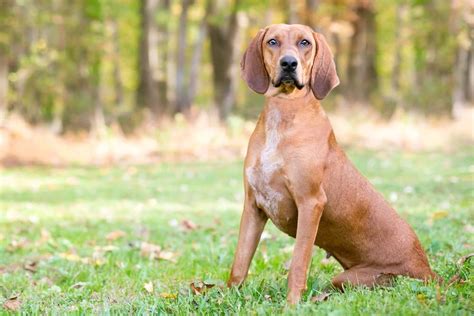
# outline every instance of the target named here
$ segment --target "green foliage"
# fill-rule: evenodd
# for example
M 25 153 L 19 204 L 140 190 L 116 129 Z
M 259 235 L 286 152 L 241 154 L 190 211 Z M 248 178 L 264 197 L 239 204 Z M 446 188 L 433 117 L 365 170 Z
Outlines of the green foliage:
M 0 303 L 18 293 L 23 314 L 58 314 L 73 313 L 96 314 L 247 314 L 251 312 L 272 315 L 278 314 L 403 315 L 433 314 L 454 315 L 467 315 L 473 312 L 473 262 L 467 262 L 461 270 L 465 283 L 438 286 L 400 277 L 393 287 L 373 290 L 349 289 L 344 293 L 334 292 L 326 302 L 311 303 L 309 299 L 327 288 L 332 277 L 342 269 L 334 260 L 324 264 L 324 251 L 316 250 L 311 265 L 308 290 L 301 305 L 296 310 L 286 309 L 285 304 L 287 270 L 283 267 L 291 255 L 293 241 L 269 223 L 265 231 L 272 237 L 262 241 L 252 264 L 247 282 L 240 289 L 226 290 L 212 289 L 203 296 L 193 296 L 188 285 L 195 280 L 214 280 L 223 281 L 227 278 L 236 243 L 243 196 L 241 180 L 242 162 L 225 163 L 159 164 L 153 166 L 104 168 L 25 168 L 4 170 L 0 175 L 0 257 Z M 430 153 L 413 154 L 390 152 L 349 151 L 350 158 L 414 228 L 427 252 L 432 266 L 443 277 L 448 279 L 458 271 L 456 260 L 472 251 L 472 216 L 473 212 L 472 179 L 473 157 L 465 148 L 450 155 Z M 155 244 L 176 254 L 176 263 L 164 260 L 152 260 L 141 255 L 137 246 L 142 241 Z M 200 226 L 194 230 L 188 231 L 180 229 L 182 220 L 191 220 Z M 125 237 L 108 241 L 105 236 L 117 230 L 125 232 Z M 151 281 L 155 290 L 149 294 L 143 287 Z M 98 257 L 97 253 L 105 247 L 111 250 Z M 177 295 L 176 299 L 162 297 L 163 293 Z M 24 269 L 36 261 L 33 272 Z M 95 257 L 98 262 L 81 260 Z
M 0 54 L 7 54 L 9 59 L 9 108 L 21 113 L 32 122 L 60 120 L 67 129 L 88 128 L 95 108 L 101 108 L 109 122 L 128 114 L 140 111 L 135 104 L 138 82 L 138 66 L 140 27 L 139 1 L 125 0 L 47 1 L 43 0 L 3 0 L 0 15 Z M 456 28 L 451 27 L 453 15 L 449 0 L 394 0 L 373 1 L 376 13 L 378 89 L 372 99 L 374 107 L 383 111 L 399 106 L 427 113 L 443 113 L 450 110 L 453 87 L 453 67 L 459 41 L 466 42 L 467 26 L 462 23 Z M 288 16 L 288 3 L 284 1 L 227 0 L 219 2 L 213 15 L 208 17 L 208 23 L 223 25 L 233 8 L 237 8 L 247 28 L 242 31 L 242 39 L 233 45 L 239 45 L 238 62 L 248 40 L 263 24 L 284 22 Z M 337 53 L 342 87 L 338 90 L 341 94 L 351 88 L 344 85 L 347 80 L 347 65 L 349 61 L 350 23 L 358 18 L 352 8 L 355 1 L 343 0 L 320 1 L 314 25 L 328 36 L 330 43 L 334 40 L 331 32 L 342 32 Z M 157 10 L 154 17 L 159 25 L 167 25 L 170 33 L 169 44 L 158 49 L 166 49 L 170 65 L 167 73 L 172 82 L 176 51 L 178 21 L 181 5 L 181 1 L 171 1 L 170 10 Z M 206 38 L 199 76 L 198 92 L 195 102 L 202 109 L 212 104 L 213 87 L 206 83 L 211 82 L 212 72 L 209 45 Z M 193 1 L 189 12 L 187 61 L 192 58 L 200 25 L 205 13 L 207 0 Z M 239 84 L 235 108 L 241 113 L 255 113 L 254 108 L 247 108 L 259 97 L 249 96 L 248 88 L 235 75 Z M 392 84 L 394 72 L 395 54 L 400 50 L 400 87 L 395 91 Z M 305 1 L 291 2 L 300 18 L 305 15 Z M 406 8 L 401 26 L 397 25 L 397 8 Z M 117 86 L 123 86 L 123 103 L 116 104 Z M 117 37 L 114 36 L 110 26 L 117 23 Z M 119 75 L 114 72 L 118 66 Z M 167 95 L 175 95 L 173 90 Z

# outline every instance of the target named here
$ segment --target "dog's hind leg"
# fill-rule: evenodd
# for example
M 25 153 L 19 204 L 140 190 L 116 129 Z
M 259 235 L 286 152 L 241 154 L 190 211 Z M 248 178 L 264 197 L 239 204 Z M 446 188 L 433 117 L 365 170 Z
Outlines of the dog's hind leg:
M 381 271 L 376 269 L 364 267 L 365 268 L 358 268 L 354 267 L 345 271 L 333 278 L 332 282 L 333 286 L 338 289 L 343 290 L 345 286 L 365 286 L 371 288 L 377 285 L 384 286 L 390 285 L 392 280 L 395 275 L 394 274 L 381 272 Z

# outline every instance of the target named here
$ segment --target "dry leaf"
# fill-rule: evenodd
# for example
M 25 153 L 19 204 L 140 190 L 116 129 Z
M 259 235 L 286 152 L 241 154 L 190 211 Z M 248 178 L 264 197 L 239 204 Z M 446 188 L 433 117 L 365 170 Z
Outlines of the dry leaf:
M 155 245 L 150 243 L 144 242 L 142 242 L 140 246 L 140 252 L 141 256 L 146 257 L 150 257 L 148 258 L 153 259 L 157 257 L 161 251 L 161 247 L 159 245 Z
M 472 257 L 474 256 L 474 253 L 470 253 L 470 254 L 464 256 L 460 258 L 457 262 L 457 264 L 462 266 L 464 263 Z
M 151 281 L 144 284 L 144 289 L 149 293 L 153 293 L 154 289 L 153 283 Z
M 332 293 L 324 292 L 322 293 L 312 297 L 311 300 L 311 302 L 321 302 L 327 300 L 331 294 Z
M 167 251 L 161 251 L 156 258 L 156 259 L 165 260 L 173 262 L 176 262 L 176 258 L 175 260 L 176 255 L 175 253 Z
M 19 310 L 21 306 L 21 302 L 18 295 L 16 295 L 7 299 L 3 304 L 3 308 L 9 311 L 15 312 L 19 311 Z
M 106 239 L 109 241 L 114 241 L 121 238 L 126 236 L 126 233 L 124 231 L 119 230 L 111 232 L 106 235 Z
M 17 250 L 25 248 L 28 244 L 30 242 L 26 239 L 24 238 L 22 238 L 18 240 L 12 240 L 8 246 L 7 244 L 6 250 L 9 252 L 13 252 Z
M 159 296 L 166 299 L 175 299 L 177 298 L 177 294 L 168 293 L 166 292 L 162 292 L 164 293 L 160 293 Z
M 36 261 L 32 261 L 24 264 L 23 268 L 27 271 L 34 273 L 37 271 L 38 262 Z
M 71 252 L 66 252 L 68 253 L 61 253 L 60 252 L 59 257 L 72 262 L 80 262 L 84 264 L 88 264 L 96 266 L 100 266 L 104 264 L 105 264 L 105 260 L 102 258 L 90 258 L 84 257 L 84 258 L 79 256 L 75 253 Z
M 448 211 L 442 210 L 438 210 L 431 214 L 432 221 L 433 220 L 437 220 L 442 219 L 448 216 L 449 215 Z
M 417 300 L 421 303 L 424 304 L 426 303 L 426 296 L 422 293 L 420 293 L 416 295 Z
M 140 248 L 140 252 L 141 256 L 146 257 L 147 257 L 152 260 L 154 259 L 161 260 L 165 260 L 173 262 L 176 262 L 176 254 L 172 252 L 168 251 L 162 251 L 162 249 L 160 246 L 145 242 L 142 242 Z
M 43 228 L 44 229 L 41 229 L 40 237 L 40 241 L 41 243 L 45 243 L 51 239 L 51 235 L 49 231 Z
M 84 262 L 84 258 L 79 257 L 77 254 L 70 251 L 65 253 L 60 253 L 59 256 L 60 257 L 68 261 L 77 262 Z
M 190 220 L 185 220 L 181 221 L 181 227 L 186 231 L 190 231 L 194 230 L 198 228 L 198 225 L 193 222 Z
M 192 291 L 194 295 L 198 295 L 202 294 L 208 290 L 208 289 L 212 288 L 217 284 L 207 283 L 206 283 L 202 281 L 195 281 L 190 284 L 190 286 Z
M 87 285 L 89 283 L 85 282 L 78 282 L 74 284 L 69 288 L 77 289 L 80 289 Z

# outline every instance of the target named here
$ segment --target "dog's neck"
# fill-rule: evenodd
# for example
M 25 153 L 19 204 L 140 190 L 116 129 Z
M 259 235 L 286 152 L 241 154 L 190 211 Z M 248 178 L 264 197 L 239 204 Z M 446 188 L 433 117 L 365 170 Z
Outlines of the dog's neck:
M 266 99 L 265 106 L 263 111 L 268 111 L 272 109 L 276 109 L 283 114 L 289 114 L 294 113 L 302 111 L 315 111 L 319 113 L 324 113 L 321 107 L 319 102 L 314 95 L 310 87 L 306 85 L 302 90 L 295 89 L 290 93 L 285 93 L 278 90 L 280 89 L 271 86 L 265 94 Z

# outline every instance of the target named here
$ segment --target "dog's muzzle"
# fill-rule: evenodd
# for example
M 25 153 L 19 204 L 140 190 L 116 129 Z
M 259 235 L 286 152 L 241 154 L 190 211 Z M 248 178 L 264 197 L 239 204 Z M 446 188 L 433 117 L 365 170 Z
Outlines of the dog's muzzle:
M 281 71 L 279 77 L 278 75 L 278 79 L 274 82 L 274 86 L 278 88 L 279 87 L 283 85 L 290 86 L 294 86 L 298 89 L 301 90 L 304 86 L 298 79 L 295 71 L 288 72 L 286 71 Z

